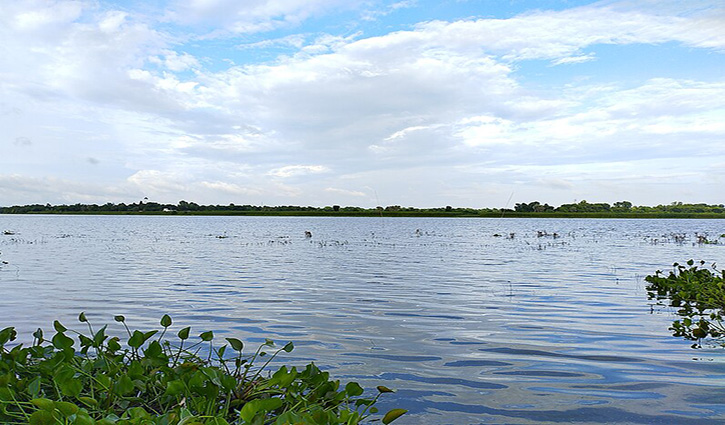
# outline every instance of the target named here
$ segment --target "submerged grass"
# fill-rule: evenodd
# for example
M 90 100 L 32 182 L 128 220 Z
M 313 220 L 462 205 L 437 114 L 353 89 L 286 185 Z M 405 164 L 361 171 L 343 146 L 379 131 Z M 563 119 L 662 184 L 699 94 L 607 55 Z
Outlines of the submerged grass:
M 70 424 L 79 425 L 135 425 L 354 424 L 370 421 L 378 411 L 374 405 L 380 396 L 392 390 L 380 385 L 374 397 L 366 397 L 359 383 L 351 382 L 343 386 L 312 363 L 301 369 L 282 366 L 273 373 L 267 369 L 278 354 L 293 351 L 293 343 L 278 347 L 269 339 L 250 354 L 245 354 L 243 341 L 235 338 L 225 338 L 224 345 L 215 346 L 213 331 L 203 332 L 191 339 L 189 326 L 180 330 L 174 343 L 165 337 L 173 320 L 165 314 L 160 322 L 161 330 L 142 331 L 129 329 L 123 316 L 115 316 L 115 321 L 122 324 L 127 335 L 124 339 L 107 334 L 107 325 L 95 330 L 83 312 L 77 319 L 88 328 L 88 334 L 69 329 L 56 320 L 53 325 L 55 332 L 49 342 L 40 328 L 34 333 L 32 346 L 9 345 L 18 335 L 13 327 L 0 330 L 0 423 L 42 425 Z M 381 418 L 387 425 L 407 411 L 394 408 Z

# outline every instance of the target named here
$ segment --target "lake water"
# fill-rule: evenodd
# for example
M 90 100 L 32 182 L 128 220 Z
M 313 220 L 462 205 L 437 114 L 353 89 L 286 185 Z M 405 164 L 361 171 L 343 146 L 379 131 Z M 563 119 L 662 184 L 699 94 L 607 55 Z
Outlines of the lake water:
M 218 337 L 237 337 L 253 345 L 269 337 L 279 342 L 294 341 L 296 350 L 282 358 L 283 363 L 300 365 L 312 360 L 340 380 L 356 380 L 368 389 L 381 384 L 398 390 L 380 403 L 381 411 L 397 406 L 411 411 L 395 424 L 538 424 L 542 423 L 725 424 L 725 350 L 713 346 L 694 351 L 688 342 L 671 337 L 668 329 L 674 313 L 647 300 L 644 276 L 691 258 L 725 265 L 725 220 L 687 220 L 502 219 L 119 216 L 4 216 L 0 216 L 0 231 L 11 230 L 15 235 L 0 235 L 0 259 L 9 262 L 0 268 L 0 327 L 16 326 L 26 340 L 38 326 L 50 333 L 52 320 L 59 318 L 67 325 L 76 325 L 80 310 L 96 323 L 112 323 L 113 314 L 124 314 L 132 326 L 151 329 L 165 312 L 173 317 L 176 329 L 191 324 L 193 333 L 213 329 Z M 696 234 L 704 234 L 722 244 L 698 244 Z

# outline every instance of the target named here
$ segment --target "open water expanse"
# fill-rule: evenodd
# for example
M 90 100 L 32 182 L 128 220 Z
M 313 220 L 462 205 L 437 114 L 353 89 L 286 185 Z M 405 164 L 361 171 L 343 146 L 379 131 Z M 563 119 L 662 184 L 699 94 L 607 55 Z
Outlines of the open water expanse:
M 644 276 L 691 258 L 725 265 L 725 220 L 494 219 L 123 216 L 4 216 L 0 216 L 0 228 L 15 234 L 0 234 L 0 270 L 0 327 L 16 326 L 26 341 L 38 326 L 51 333 L 54 318 L 78 328 L 77 315 L 82 310 L 95 324 L 112 323 L 114 314 L 124 314 L 131 326 L 151 329 L 165 312 L 173 316 L 175 329 L 191 324 L 193 333 L 213 329 L 218 337 L 237 337 L 254 346 L 268 337 L 280 343 L 293 340 L 297 348 L 280 359 L 286 364 L 301 365 L 312 360 L 342 381 L 356 380 L 368 389 L 382 384 L 398 390 L 381 401 L 381 411 L 397 406 L 411 411 L 395 424 L 540 424 L 544 423 L 725 424 L 725 349 L 710 346 L 696 351 L 668 331 L 674 312 L 647 299 Z M 698 244 L 699 234 L 721 244 Z

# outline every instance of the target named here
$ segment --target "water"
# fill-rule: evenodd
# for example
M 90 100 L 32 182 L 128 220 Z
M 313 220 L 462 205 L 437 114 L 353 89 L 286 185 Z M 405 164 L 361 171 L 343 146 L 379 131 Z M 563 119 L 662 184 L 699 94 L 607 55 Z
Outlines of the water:
M 0 269 L 0 327 L 16 326 L 26 339 L 38 326 L 50 333 L 54 318 L 73 325 L 80 310 L 97 323 L 112 323 L 113 314 L 124 314 L 134 327 L 152 328 L 165 312 L 174 318 L 176 328 L 191 325 L 194 332 L 213 330 L 220 337 L 235 336 L 253 345 L 268 337 L 282 343 L 293 340 L 296 350 L 282 358 L 285 363 L 301 365 L 312 360 L 341 380 L 356 380 L 369 389 L 381 384 L 398 390 L 380 403 L 381 411 L 397 406 L 411 411 L 395 424 L 688 423 L 725 423 L 725 350 L 713 346 L 695 350 L 668 332 L 674 313 L 647 300 L 644 276 L 691 258 L 725 264 L 725 245 L 697 244 L 696 233 L 725 244 L 725 221 L 694 220 L 479 219 L 90 216 L 5 216 L 0 216 L 0 231 L 11 230 L 15 235 L 0 235 L 0 259 L 9 262 Z M 686 235 L 682 242 L 673 235 Z

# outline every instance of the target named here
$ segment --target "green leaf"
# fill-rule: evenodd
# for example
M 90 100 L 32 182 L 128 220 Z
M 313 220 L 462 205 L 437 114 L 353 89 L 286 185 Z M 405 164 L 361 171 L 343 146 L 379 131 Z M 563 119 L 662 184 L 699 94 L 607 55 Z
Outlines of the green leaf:
M 104 374 L 100 374 L 96 376 L 96 380 L 103 390 L 110 390 L 112 385 L 112 381 L 110 377 Z
M 51 412 L 44 410 L 38 410 L 31 415 L 29 419 L 29 425 L 53 425 L 56 423 L 54 418 Z
M 133 419 L 147 419 L 151 417 L 151 416 L 144 408 L 140 407 L 134 407 L 129 409 L 125 412 Z
M 117 337 L 113 337 L 108 341 L 107 345 L 108 349 L 112 351 L 113 352 L 117 351 L 121 349 L 121 345 L 119 343 L 119 338 Z
M 56 333 L 52 339 L 52 342 L 55 347 L 61 350 L 69 349 L 73 346 L 74 342 L 72 339 L 66 336 L 62 333 Z
M 281 407 L 283 403 L 281 399 L 277 398 L 269 398 L 265 399 L 257 399 L 260 403 L 260 410 L 268 411 L 272 411 Z
M 14 327 L 7 327 L 9 328 L 5 328 L 0 331 L 0 346 L 4 345 L 6 342 L 14 340 L 17 334 L 17 333 Z
M 133 382 L 129 376 L 124 374 L 114 383 L 114 393 L 123 396 L 130 394 L 134 388 Z
M 38 340 L 38 344 L 40 344 L 44 341 L 43 336 L 43 330 L 40 328 L 39 328 L 32 334 L 34 338 Z
M 228 391 L 231 391 L 235 389 L 237 385 L 237 381 L 234 376 L 226 375 L 228 374 L 223 374 L 221 377 L 221 387 Z
M 117 315 L 113 317 L 116 322 L 121 322 L 121 323 L 125 322 L 125 317 L 122 315 Z
M 88 321 L 86 317 L 84 312 L 81 312 L 78 317 L 79 322 L 81 322 L 83 323 Z
M 283 348 L 283 350 L 288 353 L 289 353 L 294 350 L 294 346 L 293 342 L 289 341 Z
M 56 379 L 56 382 L 61 391 L 62 394 L 71 397 L 78 397 L 83 389 L 83 383 L 80 379 L 75 379 L 71 374 L 70 378 L 60 378 Z
M 129 346 L 134 348 L 138 348 L 142 346 L 144 342 L 144 335 L 141 331 L 135 330 L 130 338 L 129 337 L 128 344 Z
M 31 403 L 39 409 L 51 412 L 55 409 L 55 406 L 53 401 L 49 399 L 45 398 L 36 398 L 32 400 L 31 399 Z
M 79 407 L 73 403 L 61 401 L 57 401 L 53 403 L 55 404 L 55 408 L 61 412 L 61 413 L 67 417 L 77 413 L 79 411 Z
M 157 341 L 152 341 L 149 345 L 144 351 L 144 355 L 149 358 L 157 358 L 163 354 L 163 350 L 160 343 Z
M 408 411 L 404 409 L 392 409 L 386 413 L 382 420 L 383 424 L 387 425 L 388 424 L 392 422 L 404 414 Z
M 66 328 L 57 320 L 55 320 L 53 323 L 54 328 L 57 332 L 62 333 L 68 330 Z
M 41 387 L 41 378 L 42 377 L 38 376 L 36 378 L 31 381 L 28 385 L 28 390 L 31 396 L 35 398 L 39 395 Z
M 259 409 L 259 405 L 258 400 L 253 400 L 246 403 L 242 408 L 239 414 L 242 419 L 246 422 L 251 422 L 254 417 Z
M 236 338 L 225 338 L 230 344 L 232 348 L 236 351 L 240 352 L 244 349 L 243 348 L 244 345 L 242 341 Z
M 385 386 L 377 386 L 377 390 L 381 393 L 391 393 L 395 391 Z
M 93 343 L 94 347 L 100 347 L 103 343 L 107 337 L 105 334 L 105 330 L 107 329 L 107 325 L 102 327 L 99 331 L 97 331 L 93 338 Z
M 131 336 L 128 341 L 128 345 L 134 348 L 139 348 L 151 337 L 159 331 L 156 330 L 144 333 L 137 330 L 135 330 Z
M 183 381 L 179 380 L 175 380 L 167 383 L 166 392 L 165 390 L 165 395 L 174 396 L 182 394 L 185 392 L 186 388 Z
M 213 332 L 211 331 L 208 331 L 201 333 L 199 336 L 202 341 L 211 341 L 213 338 Z
M 345 387 L 345 391 L 349 396 L 353 397 L 357 396 L 362 395 L 364 391 L 363 389 L 358 383 L 354 382 L 349 382 Z
M 160 324 L 165 328 L 166 328 L 172 325 L 172 321 L 171 317 L 167 314 L 165 314 L 161 319 Z
M 72 425 L 97 425 L 98 423 L 93 420 L 89 415 L 84 412 L 80 411 L 76 416 L 72 423 L 74 424 Z
M 81 335 L 78 335 L 81 347 L 89 347 L 93 345 L 93 340 L 89 338 L 84 335 L 80 334 Z
M 91 397 L 86 397 L 82 396 L 77 398 L 80 401 L 85 405 L 89 407 L 94 407 L 98 405 L 98 401 L 95 399 Z
M 190 329 L 192 329 L 189 327 L 185 327 L 179 331 L 177 335 L 181 340 L 185 340 L 189 338 Z

